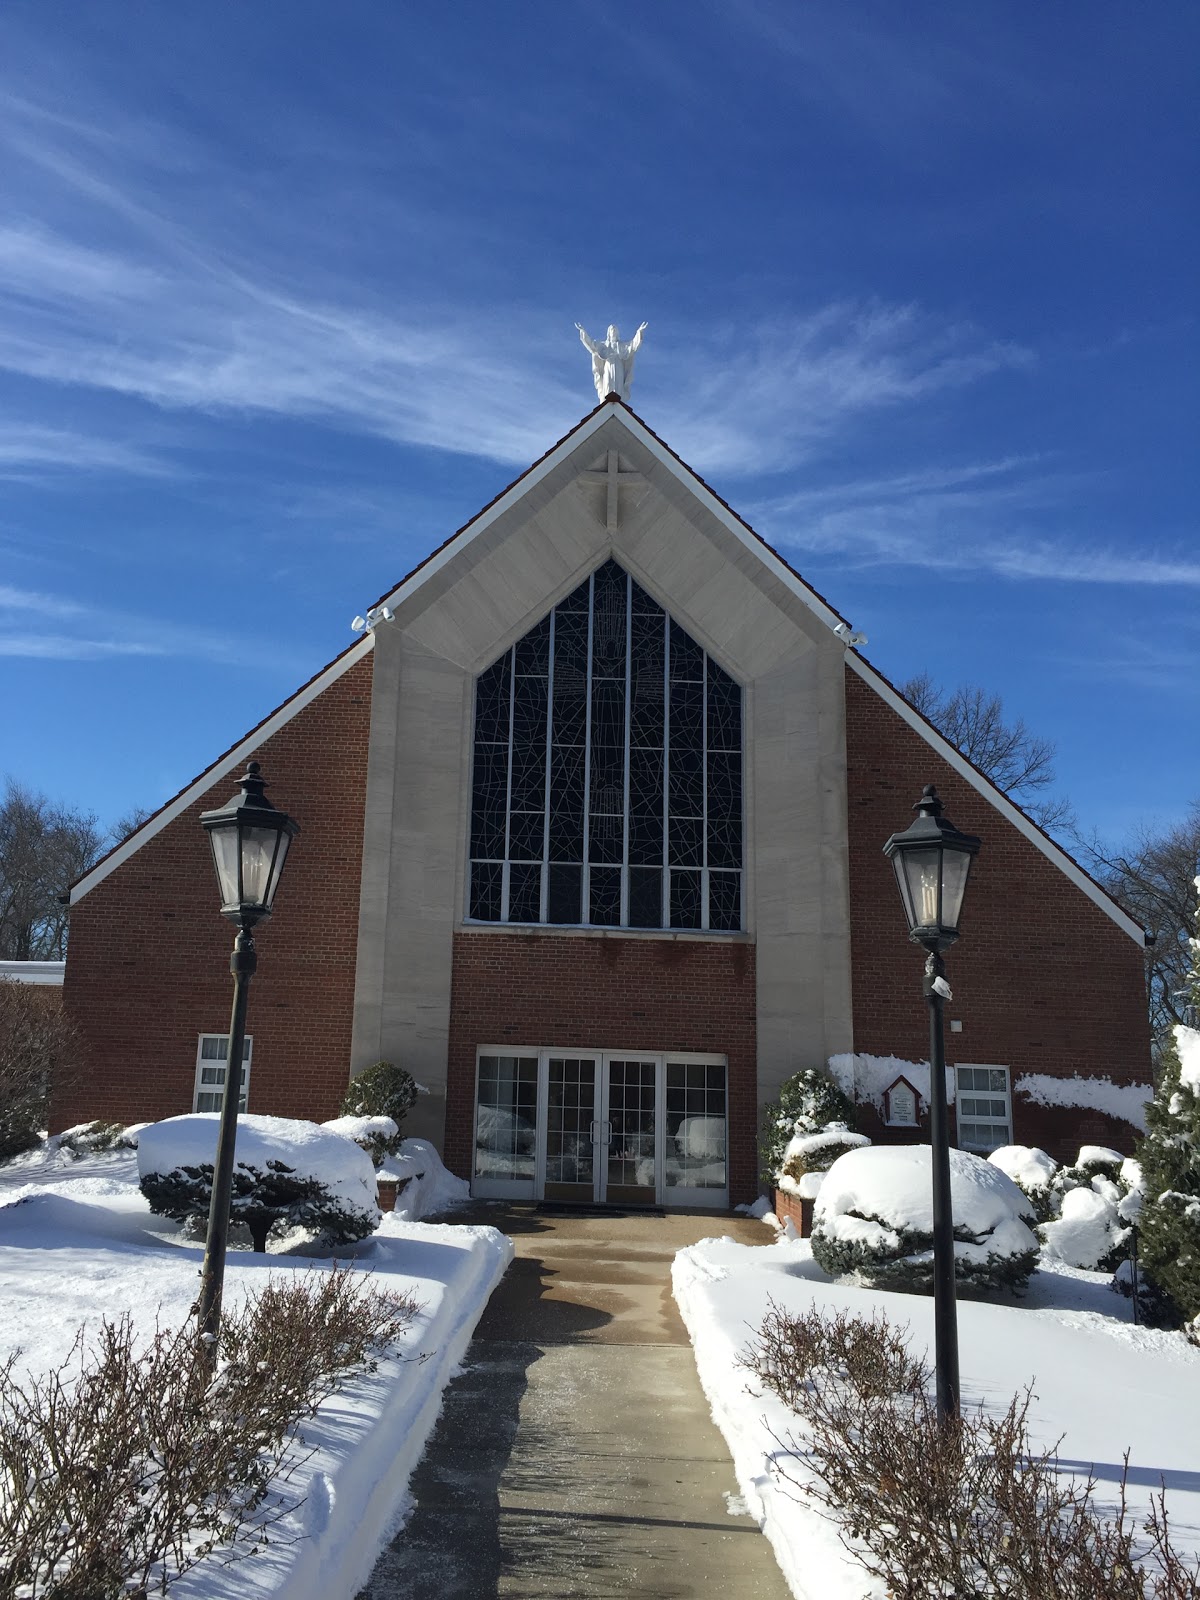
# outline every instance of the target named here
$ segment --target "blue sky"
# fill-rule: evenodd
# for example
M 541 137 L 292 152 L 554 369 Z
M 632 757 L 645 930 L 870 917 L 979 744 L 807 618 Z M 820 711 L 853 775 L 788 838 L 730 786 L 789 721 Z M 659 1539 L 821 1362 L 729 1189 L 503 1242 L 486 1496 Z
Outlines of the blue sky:
M 1057 747 L 1060 783 L 1086 824 L 1120 839 L 1141 820 L 1171 821 L 1200 793 L 1200 545 L 1196 525 L 1197 66 L 1200 16 L 1194 4 L 1051 6 L 660 1 L 653 6 L 571 3 L 145 5 L 9 0 L 0 25 L 0 771 L 109 820 L 135 804 L 157 806 L 350 641 L 349 622 L 593 406 L 589 362 L 572 327 L 650 322 L 631 397 L 636 410 L 871 640 L 865 654 L 897 682 L 925 668 L 946 684 L 982 683 Z

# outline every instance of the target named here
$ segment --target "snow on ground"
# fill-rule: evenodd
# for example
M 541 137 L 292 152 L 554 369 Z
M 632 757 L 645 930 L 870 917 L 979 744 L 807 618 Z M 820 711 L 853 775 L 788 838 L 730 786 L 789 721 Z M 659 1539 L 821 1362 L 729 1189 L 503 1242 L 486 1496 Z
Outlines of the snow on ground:
M 262 1553 L 227 1567 L 205 1562 L 171 1588 L 179 1600 L 315 1600 L 354 1594 L 366 1579 L 381 1547 L 409 1511 L 407 1483 L 441 1408 L 441 1391 L 458 1366 L 479 1316 L 512 1256 L 512 1243 L 492 1228 L 415 1222 L 388 1214 L 375 1234 L 335 1254 L 370 1271 L 378 1287 L 414 1295 L 422 1309 L 395 1352 L 380 1362 L 377 1372 L 355 1377 L 302 1428 L 315 1453 L 302 1467 L 298 1487 L 304 1498 Z M 139 1329 L 182 1322 L 197 1294 L 202 1248 L 169 1219 L 152 1216 L 137 1187 L 137 1154 L 123 1150 L 73 1160 L 52 1144 L 0 1168 L 0 1354 L 20 1347 L 23 1367 L 45 1369 L 67 1357 L 78 1327 L 130 1313 Z M 233 1249 L 227 1258 L 226 1303 L 234 1303 L 274 1272 L 328 1266 L 330 1251 L 317 1260 L 297 1253 L 260 1255 Z
M 397 1196 L 395 1215 L 410 1221 L 418 1221 L 429 1215 L 446 1211 L 470 1199 L 470 1185 L 467 1180 L 456 1177 L 446 1169 L 432 1143 L 421 1139 L 409 1138 L 403 1140 L 396 1154 L 385 1159 L 379 1171 L 379 1177 L 409 1180 Z
M 1200 1470 L 1194 1441 L 1200 1436 L 1200 1354 L 1179 1335 L 1131 1326 L 1129 1303 L 1111 1292 L 1107 1276 L 1050 1264 L 1035 1273 L 1024 1299 L 1000 1304 L 960 1300 L 958 1310 L 964 1408 L 981 1402 L 1001 1414 L 1014 1394 L 1032 1382 L 1036 1397 L 1030 1415 L 1032 1433 L 1041 1446 L 1058 1445 L 1064 1469 L 1098 1476 L 1097 1501 L 1113 1505 L 1125 1448 L 1130 1448 L 1130 1503 L 1136 1513 L 1165 1482 L 1173 1537 L 1180 1549 L 1200 1552 Z M 733 1457 L 741 1495 L 766 1532 L 796 1600 L 880 1600 L 884 1592 L 845 1553 L 834 1525 L 773 1477 L 770 1466 L 794 1425 L 794 1415 L 736 1364 L 773 1302 L 785 1310 L 842 1309 L 864 1317 L 882 1311 L 894 1324 L 907 1325 L 914 1349 L 933 1349 L 932 1299 L 833 1284 L 813 1262 L 809 1242 L 784 1236 L 775 1246 L 749 1247 L 724 1238 L 703 1241 L 678 1253 L 673 1270 L 675 1296 L 691 1335 L 701 1382 Z

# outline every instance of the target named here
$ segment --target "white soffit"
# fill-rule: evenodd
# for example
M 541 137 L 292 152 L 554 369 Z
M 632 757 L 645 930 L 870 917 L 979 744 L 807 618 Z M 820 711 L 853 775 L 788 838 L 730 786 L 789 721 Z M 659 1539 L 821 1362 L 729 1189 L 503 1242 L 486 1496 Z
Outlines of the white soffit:
M 846 650 L 846 661 L 860 677 L 962 777 L 999 812 L 1056 867 L 1141 947 L 1145 948 L 1145 931 L 1065 852 L 892 688 L 886 680 L 852 650 Z
M 103 859 L 72 887 L 69 904 L 74 905 L 177 817 L 218 781 L 232 771 L 373 649 L 374 635 L 368 632 L 285 702 Z

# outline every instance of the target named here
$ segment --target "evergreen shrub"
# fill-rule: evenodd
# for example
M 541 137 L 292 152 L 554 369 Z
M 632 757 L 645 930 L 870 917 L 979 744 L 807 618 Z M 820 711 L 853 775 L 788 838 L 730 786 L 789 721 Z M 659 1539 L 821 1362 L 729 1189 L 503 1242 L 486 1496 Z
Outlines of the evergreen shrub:
M 340 1115 L 344 1117 L 388 1117 L 396 1124 L 396 1134 L 380 1158 L 395 1153 L 403 1139 L 403 1126 L 408 1113 L 416 1102 L 418 1090 L 415 1080 L 406 1068 L 382 1059 L 351 1079 L 341 1104 Z
M 855 1126 L 856 1106 L 824 1069 L 806 1068 L 795 1073 L 782 1083 L 778 1101 L 766 1104 L 763 1110 L 759 1144 L 762 1179 L 768 1188 L 772 1188 L 783 1165 L 788 1145 L 796 1135 L 816 1134 L 834 1125 L 851 1131 Z
M 826 1176 L 815 1203 L 811 1244 L 814 1260 L 832 1278 L 849 1278 L 869 1288 L 926 1294 L 933 1290 L 933 1252 L 931 1148 L 923 1145 L 859 1148 L 840 1158 Z M 951 1194 L 955 1219 L 955 1276 L 959 1294 L 979 1296 L 1024 1289 L 1038 1260 L 1038 1244 L 1028 1203 L 1015 1184 L 997 1168 L 968 1152 L 951 1150 Z
M 1148 1133 L 1136 1150 L 1142 1173 L 1143 1202 L 1139 1220 L 1141 1270 L 1189 1329 L 1189 1336 L 1200 1342 L 1200 1186 L 1200 1029 L 1182 1024 L 1174 1027 L 1174 1038 L 1164 1060 L 1156 1092 L 1147 1110 Z M 1187 990 L 1192 1016 L 1200 1016 L 1200 939 L 1192 938 L 1192 960 Z
M 315 1176 L 303 1174 L 277 1158 L 256 1166 L 237 1160 L 232 1178 L 231 1222 L 248 1226 L 255 1251 L 265 1252 L 269 1233 L 300 1226 L 316 1234 L 323 1245 L 350 1243 L 367 1236 L 378 1226 L 380 1216 L 335 1195 Z M 152 1211 L 182 1222 L 193 1216 L 207 1218 L 211 1204 L 213 1167 L 210 1163 L 178 1167 L 165 1173 L 143 1174 L 139 1183 Z

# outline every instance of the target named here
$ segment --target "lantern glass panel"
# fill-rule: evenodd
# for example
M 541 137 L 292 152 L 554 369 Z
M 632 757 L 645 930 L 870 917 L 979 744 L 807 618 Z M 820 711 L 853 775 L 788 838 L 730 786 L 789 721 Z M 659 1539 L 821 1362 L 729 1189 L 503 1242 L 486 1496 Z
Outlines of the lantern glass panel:
M 970 854 L 964 851 L 945 849 L 943 855 L 942 922 L 947 929 L 957 931 L 971 860 Z
M 912 910 L 911 914 L 915 919 L 913 927 L 934 927 L 940 924 L 940 887 L 942 850 L 936 846 L 931 848 L 909 849 L 902 852 Z
M 268 898 L 265 905 L 270 909 L 281 877 L 285 859 L 290 842 L 291 835 L 286 831 L 282 831 L 277 835 L 278 841 L 277 853 L 275 859 L 268 888 Z
M 210 828 L 209 834 L 222 905 L 235 905 L 239 903 L 239 866 L 238 831 L 236 826 Z
M 241 823 L 242 897 L 244 903 L 270 906 L 270 895 L 273 891 L 272 870 L 279 833 L 273 827 L 262 827 Z

